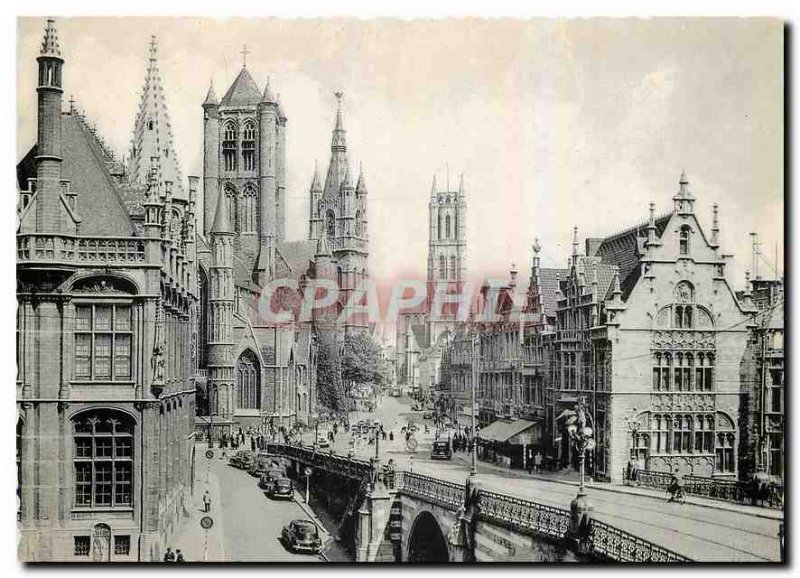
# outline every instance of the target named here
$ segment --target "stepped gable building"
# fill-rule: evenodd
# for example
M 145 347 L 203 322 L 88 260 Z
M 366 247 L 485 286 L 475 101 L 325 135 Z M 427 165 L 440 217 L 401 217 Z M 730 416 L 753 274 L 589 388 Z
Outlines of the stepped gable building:
M 177 187 L 184 187 L 162 173 L 158 155 L 143 179 L 132 183 L 97 132 L 71 104 L 65 113 L 61 106 L 67 74 L 54 21 L 48 19 L 38 63 L 38 141 L 18 165 L 17 292 L 17 451 L 20 537 L 19 556 L 24 561 L 159 561 L 184 512 L 191 484 L 195 398 L 193 381 L 196 307 L 199 297 L 196 273 L 195 228 L 196 181 L 191 181 L 181 203 L 172 196 Z
M 640 468 L 656 471 L 736 478 L 737 462 L 740 368 L 753 316 L 740 304 L 726 276 L 725 258 L 720 254 L 718 215 L 716 205 L 710 236 L 704 231 L 694 213 L 695 198 L 690 191 L 688 180 L 682 175 L 672 212 L 656 219 L 652 203 L 647 223 L 603 239 L 586 239 L 586 255 L 578 255 L 576 241 L 568 276 L 561 281 L 557 313 L 556 358 L 559 370 L 552 409 L 554 450 L 563 464 L 575 461 L 563 422 L 557 418 L 564 409 L 573 407 L 579 398 L 584 398 L 593 420 L 597 443 L 592 466 L 597 476 L 620 482 L 626 462 L 632 456 Z
M 441 364 L 443 350 L 459 324 L 457 317 L 458 307 L 457 303 L 447 303 L 446 295 L 458 295 L 465 289 L 467 271 L 466 262 L 467 251 L 466 224 L 467 205 L 464 178 L 461 174 L 458 190 L 440 190 L 435 175 L 432 181 L 429 205 L 429 247 L 427 264 L 426 301 L 415 310 L 402 312 L 397 327 L 397 352 L 398 380 L 415 390 L 419 389 L 424 396 L 431 396 L 441 382 Z M 437 294 L 443 297 L 437 302 Z

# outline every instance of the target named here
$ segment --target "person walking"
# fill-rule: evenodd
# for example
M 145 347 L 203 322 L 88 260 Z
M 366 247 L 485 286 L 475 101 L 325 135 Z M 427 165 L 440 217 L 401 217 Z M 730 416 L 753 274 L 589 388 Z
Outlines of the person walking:
M 167 547 L 166 553 L 165 553 L 163 562 L 174 562 L 175 560 L 175 554 L 170 547 Z
M 254 452 L 256 451 L 256 440 L 254 436 L 251 436 L 250 440 L 251 444 L 251 451 Z
M 208 490 L 206 490 L 203 496 L 202 500 L 203 500 L 204 510 L 205 514 L 210 512 L 211 500 Z
M 176 549 L 176 562 L 179 563 L 185 562 L 185 560 L 183 554 L 180 549 Z
M 536 474 L 540 474 L 541 472 L 541 467 L 543 459 L 542 455 L 541 454 L 538 450 L 534 457 L 534 470 Z

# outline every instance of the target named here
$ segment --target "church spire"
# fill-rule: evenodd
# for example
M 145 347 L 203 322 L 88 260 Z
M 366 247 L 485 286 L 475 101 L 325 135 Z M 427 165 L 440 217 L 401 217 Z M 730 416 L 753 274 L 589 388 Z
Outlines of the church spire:
M 358 177 L 355 191 L 358 196 L 361 196 L 367 194 L 367 190 L 363 165 L 359 164 L 359 173 Z
M 693 213 L 693 205 L 695 198 L 689 190 L 689 182 L 687 177 L 685 171 L 682 171 L 679 183 L 679 190 L 673 198 L 675 211 L 680 214 L 689 214 Z
M 174 182 L 174 198 L 184 200 L 188 200 L 175 150 L 169 115 L 166 102 L 166 98 L 159 70 L 158 49 L 158 41 L 156 36 L 151 36 L 149 45 L 145 81 L 135 122 L 128 163 L 128 173 L 133 183 L 146 184 L 150 158 L 158 156 L 163 180 Z M 216 99 L 212 85 L 206 98 L 206 104 Z
M 219 103 L 218 99 L 216 95 L 214 87 L 213 80 L 211 80 L 207 94 L 203 104 L 204 106 L 211 105 L 218 105 Z
M 312 192 L 316 192 L 321 191 L 321 187 L 319 174 L 318 165 L 317 161 L 315 159 L 315 164 L 313 176 L 311 185 L 310 189 Z
M 343 127 L 341 103 L 343 95 L 343 92 L 335 92 L 334 95 L 337 100 L 336 119 L 332 134 L 331 149 L 331 157 L 323 191 L 323 197 L 337 196 L 342 189 L 342 185 L 347 169 L 347 159 L 346 132 Z
M 268 76 L 266 83 L 265 88 L 261 102 L 266 103 L 277 104 L 277 100 L 273 94 L 271 88 L 270 78 Z
M 435 173 L 433 176 L 431 188 L 431 192 L 430 193 L 432 198 L 435 198 L 437 194 L 437 181 Z
M 337 106 L 335 126 L 333 131 L 332 142 L 332 152 L 335 152 L 339 150 L 346 151 L 346 132 L 343 127 L 341 104 L 343 93 L 341 92 L 335 92 L 334 94 L 337 100 Z
M 228 215 L 226 195 L 222 194 L 218 198 L 214 221 L 210 232 L 211 234 L 228 233 L 233 233 L 231 227 L 229 215 Z
M 55 20 L 51 18 L 47 20 L 45 34 L 42 45 L 40 55 L 45 56 L 53 56 L 60 57 L 60 48 L 57 31 L 55 25 Z

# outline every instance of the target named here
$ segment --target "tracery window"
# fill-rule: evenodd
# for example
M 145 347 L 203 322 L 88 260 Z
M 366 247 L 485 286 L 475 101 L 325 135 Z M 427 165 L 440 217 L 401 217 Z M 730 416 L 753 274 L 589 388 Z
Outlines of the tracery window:
M 238 360 L 236 368 L 236 398 L 237 408 L 244 409 L 259 409 L 261 405 L 260 400 L 260 374 L 258 362 L 253 353 L 249 351 L 244 351 Z
M 445 220 L 445 236 L 447 239 L 451 238 L 451 219 L 449 215 L 446 215 Z
M 447 269 L 446 258 L 444 255 L 440 255 L 439 264 L 439 269 L 440 279 L 447 279 Z
M 680 255 L 688 255 L 690 251 L 690 241 L 691 227 L 685 225 L 680 228 L 679 237 L 679 251 Z
M 332 210 L 327 212 L 326 219 L 326 232 L 328 237 L 331 238 L 335 237 L 335 215 Z
M 242 194 L 241 223 L 241 232 L 257 232 L 257 193 L 255 189 L 252 185 L 247 185 Z
M 254 123 L 252 121 L 248 121 L 244 124 L 242 139 L 242 151 L 243 169 L 246 171 L 251 171 L 255 169 L 255 151 L 256 131 Z
M 75 488 L 75 505 L 81 507 L 130 507 L 132 503 L 133 477 L 132 472 L 134 423 L 132 418 L 121 412 L 109 410 L 98 410 L 83 413 L 73 419 Z
M 227 122 L 224 127 L 222 148 L 223 150 L 223 156 L 224 170 L 228 171 L 232 171 L 236 170 L 237 164 L 237 131 L 235 123 L 231 122 Z

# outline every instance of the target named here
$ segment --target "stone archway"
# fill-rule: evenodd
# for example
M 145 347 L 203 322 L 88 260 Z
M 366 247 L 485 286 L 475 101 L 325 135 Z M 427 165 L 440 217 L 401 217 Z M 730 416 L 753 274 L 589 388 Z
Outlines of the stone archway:
M 407 561 L 414 563 L 449 563 L 449 552 L 446 538 L 436 518 L 429 512 L 423 510 L 417 517 L 412 525 L 411 531 L 409 536 L 407 554 Z

